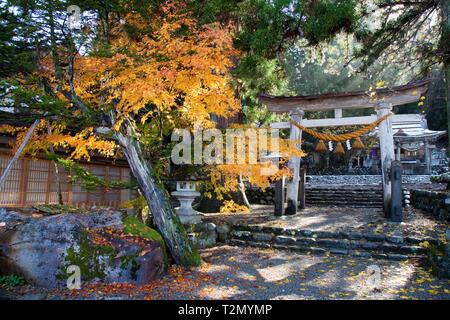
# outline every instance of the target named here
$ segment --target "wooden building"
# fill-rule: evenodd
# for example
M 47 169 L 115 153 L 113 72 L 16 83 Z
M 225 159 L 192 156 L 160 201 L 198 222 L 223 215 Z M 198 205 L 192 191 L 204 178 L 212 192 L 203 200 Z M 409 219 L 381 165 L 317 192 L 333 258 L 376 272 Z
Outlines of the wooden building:
M 22 207 L 41 204 L 57 204 L 58 200 L 56 172 L 54 162 L 43 158 L 33 159 L 25 157 L 18 160 L 14 165 L 4 184 L 0 188 L 0 207 Z M 60 168 L 58 176 L 62 195 L 63 203 L 79 207 L 106 206 L 118 208 L 125 202 L 130 200 L 130 190 L 107 190 L 103 189 L 87 190 L 83 190 L 79 183 L 71 184 L 68 183 L 68 177 L 70 173 Z M 82 167 L 86 168 L 93 174 L 107 181 L 129 181 L 131 173 L 126 161 L 123 159 L 118 159 L 114 161 L 95 155 L 89 163 L 79 163 Z M 10 143 L 14 138 L 4 135 L 0 135 L 0 177 L 12 157 Z

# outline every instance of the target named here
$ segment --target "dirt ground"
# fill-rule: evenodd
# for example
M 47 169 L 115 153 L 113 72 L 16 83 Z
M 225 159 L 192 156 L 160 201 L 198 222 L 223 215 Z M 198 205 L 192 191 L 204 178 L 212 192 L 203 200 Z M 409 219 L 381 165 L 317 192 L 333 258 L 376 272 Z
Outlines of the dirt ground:
M 252 205 L 251 213 L 215 214 L 205 214 L 204 221 L 212 222 L 218 224 L 255 224 L 265 226 L 269 226 L 282 227 L 288 229 L 322 231 L 342 231 L 346 232 L 355 231 L 366 233 L 381 232 L 389 235 L 404 236 L 431 237 L 436 238 L 445 235 L 445 230 L 450 227 L 448 223 L 441 221 L 423 213 L 419 210 L 411 207 L 403 209 L 403 222 L 399 224 L 391 222 L 385 218 L 382 209 L 378 208 L 363 208 L 341 207 L 334 206 L 330 207 L 308 207 L 300 211 L 295 215 L 289 216 L 275 217 L 273 213 L 274 209 L 274 205 Z
M 321 300 L 328 299 L 339 300 L 343 299 L 362 300 L 370 299 L 385 300 L 415 300 L 419 299 L 442 300 L 450 300 L 450 280 L 434 278 L 421 262 L 377 260 L 335 255 L 316 256 L 271 249 L 259 249 L 220 245 L 215 247 L 201 250 L 201 255 L 205 263 L 202 267 L 186 269 L 179 267 L 173 267 L 160 280 L 141 286 L 122 284 L 107 285 L 87 283 L 82 283 L 82 290 L 56 290 L 50 291 L 28 286 L 9 288 L 0 288 L 0 299 L 21 299 L 58 300 L 62 299 L 93 300 L 101 299 L 110 300 L 136 299 L 141 300 L 215 300 Z
M 93 300 L 101 299 L 112 300 L 136 299 L 161 300 L 171 299 L 182 300 L 220 299 L 241 300 L 280 300 L 285 299 L 292 300 L 353 299 L 404 300 L 411 299 L 450 300 L 450 280 L 440 279 L 433 276 L 423 260 L 411 261 L 376 260 L 367 258 L 325 254 L 317 256 L 303 253 L 223 245 L 200 250 L 204 264 L 197 268 L 185 268 L 174 266 L 159 280 L 142 286 L 129 285 L 124 283 L 107 285 L 83 282 L 81 290 L 46 290 L 27 285 L 19 287 L 0 288 L 0 299 L 28 299 L 51 300 L 70 299 Z M 442 237 L 449 226 L 413 208 L 405 208 L 404 213 L 404 222 L 400 224 L 392 224 L 384 217 L 381 209 L 371 208 L 329 207 L 309 207 L 292 216 L 274 217 L 274 206 L 254 205 L 249 214 L 204 214 L 204 221 L 233 224 L 242 223 L 298 229 L 337 231 L 381 232 L 392 235 Z

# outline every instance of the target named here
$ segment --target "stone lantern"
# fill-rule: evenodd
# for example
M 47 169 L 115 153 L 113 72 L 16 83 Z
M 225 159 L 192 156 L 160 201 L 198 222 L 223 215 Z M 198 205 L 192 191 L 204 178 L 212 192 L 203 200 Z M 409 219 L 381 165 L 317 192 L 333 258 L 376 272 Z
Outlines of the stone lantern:
M 176 191 L 172 192 L 172 196 L 175 196 L 180 202 L 180 207 L 175 210 L 180 219 L 183 224 L 196 224 L 201 222 L 201 213 L 195 211 L 192 207 L 192 202 L 201 194 L 195 190 L 195 186 L 196 186 L 194 181 L 177 181 Z

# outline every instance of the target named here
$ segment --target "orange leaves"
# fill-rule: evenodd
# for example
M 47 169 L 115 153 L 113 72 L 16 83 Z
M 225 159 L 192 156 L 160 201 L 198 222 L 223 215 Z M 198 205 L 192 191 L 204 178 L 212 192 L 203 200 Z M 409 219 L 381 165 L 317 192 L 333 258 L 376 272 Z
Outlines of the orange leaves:
M 220 213 L 247 213 L 251 212 L 248 210 L 250 209 L 245 206 L 236 204 L 233 200 L 227 200 L 229 201 L 224 201 L 224 205 L 220 208 Z
M 118 228 L 108 226 L 99 229 L 93 230 L 87 229 L 88 232 L 92 240 L 92 244 L 97 245 L 109 246 L 114 248 L 119 247 L 126 245 L 133 245 L 135 244 L 145 249 L 139 252 L 139 256 L 143 256 L 152 250 L 152 245 L 153 241 L 139 235 L 129 234 L 125 233 Z M 123 243 L 117 242 L 116 238 L 123 240 Z M 120 252 L 115 258 L 120 258 L 122 254 Z
M 113 104 L 115 109 L 124 115 L 135 115 L 151 103 L 162 111 L 177 107 L 183 121 L 208 120 L 211 112 L 221 116 L 229 116 L 241 106 L 234 97 L 234 93 L 230 86 L 229 68 L 234 65 L 229 58 L 239 53 L 233 49 L 231 28 L 216 25 L 197 27 L 194 21 L 169 4 L 164 10 L 170 13 L 164 18 L 147 21 L 137 14 L 128 14 L 121 25 L 115 29 L 116 34 L 113 43 L 114 51 L 119 52 L 110 58 L 86 57 L 77 57 L 77 75 L 76 80 L 77 92 L 87 101 L 93 102 L 103 100 L 102 104 Z M 151 37 L 143 34 L 137 39 L 129 38 L 123 27 L 126 22 L 141 29 L 150 27 L 153 31 Z M 181 27 L 190 29 L 181 36 L 177 35 Z M 140 120 L 144 123 L 152 114 L 147 112 Z M 180 106 L 180 97 L 184 98 L 184 103 Z M 115 128 L 119 127 L 119 122 Z
M 163 9 L 166 14 L 151 20 L 132 12 L 111 25 L 111 47 L 106 54 L 96 55 L 97 47 L 86 55 L 75 55 L 73 69 L 73 82 L 75 94 L 95 111 L 114 118 L 113 130 L 120 131 L 125 119 L 130 120 L 136 128 L 136 135 L 148 135 L 141 142 L 149 143 L 163 134 L 169 133 L 175 127 L 191 127 L 195 121 L 202 121 L 205 128 L 215 127 L 210 114 L 229 118 L 241 109 L 240 104 L 231 85 L 231 76 L 229 70 L 235 65 L 231 58 L 240 55 L 233 47 L 233 27 L 216 24 L 200 26 L 178 4 L 168 3 Z M 105 156 L 113 156 L 118 148 L 113 142 L 103 140 L 94 134 L 91 127 L 75 134 L 60 130 L 53 130 L 52 135 L 40 130 L 40 140 L 34 140 L 42 149 L 46 149 L 49 143 L 71 150 L 70 159 L 89 159 L 94 150 Z M 64 65 L 62 79 L 55 80 L 52 57 L 48 55 L 41 60 L 40 74 L 48 80 L 54 91 L 63 102 L 70 98 L 72 87 L 68 77 L 69 71 Z M 67 103 L 67 107 L 75 115 L 80 115 L 81 111 L 77 110 L 79 103 Z M 67 49 L 60 47 L 61 62 L 67 59 Z M 129 36 L 127 26 L 135 26 L 137 36 Z M 67 92 L 65 97 L 57 90 L 57 86 Z M 166 147 L 152 144 L 156 149 Z
M 35 130 L 23 152 L 24 153 L 30 153 L 33 157 L 36 152 L 42 148 L 45 148 L 48 144 L 44 138 L 39 133 L 47 130 L 46 121 L 41 120 L 37 126 Z M 10 143 L 12 150 L 13 155 L 18 149 L 25 138 L 28 132 L 29 128 L 25 127 L 15 127 L 8 125 L 0 126 L 0 133 L 8 133 L 16 136 L 16 139 L 11 142 Z
M 26 131 L 28 129 L 25 127 L 15 127 L 10 125 L 4 124 L 0 126 L 0 133 L 6 133 L 15 134 L 18 132 Z
M 222 148 L 224 154 L 222 159 L 226 159 L 226 164 L 218 164 L 209 166 L 207 170 L 211 183 L 211 187 L 217 195 L 217 200 L 222 200 L 224 194 L 238 191 L 239 184 L 240 179 L 245 180 L 251 185 L 259 187 L 264 189 L 269 187 L 270 183 L 284 177 L 289 178 L 292 173 L 285 165 L 287 160 L 293 157 L 302 157 L 306 154 L 296 145 L 300 145 L 301 141 L 290 141 L 285 139 L 279 138 L 277 134 L 261 128 L 253 128 L 249 127 L 243 128 L 238 124 L 231 130 L 227 131 L 227 145 Z M 279 162 L 279 166 L 262 157 L 269 153 L 280 154 Z M 229 203 L 224 206 L 224 210 L 230 211 L 232 204 Z M 238 140 L 232 145 L 232 139 Z M 247 129 L 244 131 L 239 131 L 238 129 Z
M 185 272 L 185 268 L 183 266 L 177 265 L 172 265 L 169 270 L 169 274 L 173 277 L 179 278 L 177 277 L 182 277 Z
M 54 133 L 54 134 L 45 136 L 45 140 L 50 143 L 52 143 L 56 146 L 60 146 L 64 148 L 70 148 L 73 150 L 69 158 L 70 159 L 83 159 L 90 160 L 90 152 L 96 151 L 103 155 L 107 157 L 113 157 L 118 147 L 114 142 L 110 141 L 103 140 L 97 136 L 93 134 L 93 128 L 88 128 L 83 130 L 79 133 L 72 136 L 73 135 L 58 134 Z
M 75 149 L 71 154 L 70 158 L 79 159 L 90 159 L 89 152 L 94 150 L 107 157 L 113 157 L 114 153 L 117 146 L 114 142 L 101 140 L 97 136 L 92 135 L 85 139 L 78 139 L 77 136 L 73 137 L 69 136 L 66 141 L 71 147 L 75 147 Z

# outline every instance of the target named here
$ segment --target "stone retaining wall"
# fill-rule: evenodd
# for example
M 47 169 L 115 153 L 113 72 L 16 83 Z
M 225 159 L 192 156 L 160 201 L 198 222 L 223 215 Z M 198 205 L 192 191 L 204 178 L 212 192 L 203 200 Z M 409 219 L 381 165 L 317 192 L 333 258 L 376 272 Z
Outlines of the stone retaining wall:
M 440 243 L 436 245 L 431 245 L 427 253 L 428 262 L 432 268 L 432 272 L 437 276 L 443 278 L 450 278 L 450 244 Z M 450 240 L 448 236 L 446 241 Z M 446 232 L 448 233 L 450 229 Z
M 354 185 L 381 184 L 381 175 L 307 175 L 307 184 L 316 185 L 325 185 L 329 184 L 344 185 Z M 402 184 L 427 184 L 431 183 L 430 176 L 428 175 L 402 175 Z
M 411 199 L 411 205 L 416 208 L 423 210 L 424 212 L 442 220 L 450 221 L 450 196 L 450 192 L 441 192 L 422 190 L 410 189 Z M 446 199 L 449 199 L 447 202 L 446 204 Z
M 439 242 L 435 239 L 427 237 L 426 238 L 394 236 L 378 233 L 365 234 L 357 232 L 339 232 L 304 230 L 288 229 L 277 227 L 269 227 L 265 226 L 240 224 L 231 226 L 231 230 L 228 235 L 226 242 L 231 245 L 247 246 L 265 248 L 270 248 L 282 250 L 290 250 L 302 252 L 308 252 L 312 254 L 336 254 L 349 255 L 357 257 L 404 260 L 419 256 L 424 257 L 427 250 L 420 245 L 426 241 L 432 245 L 437 245 Z
M 270 187 L 269 187 L 264 190 L 264 191 L 259 188 L 251 188 L 246 191 L 246 194 L 248 199 L 251 204 L 261 204 L 272 205 L 275 203 L 274 200 L 275 199 L 274 192 L 274 188 Z
M 381 187 L 381 175 L 322 175 L 324 176 L 316 175 L 308 175 L 307 178 L 306 187 L 322 186 L 326 185 L 331 186 L 336 185 L 361 187 L 364 185 L 368 186 L 372 185 Z M 246 194 L 250 203 L 253 204 L 259 204 L 274 205 L 274 189 L 272 185 L 263 191 L 259 188 L 255 188 L 251 187 L 247 189 Z M 426 184 L 428 185 L 432 183 L 429 175 L 402 175 L 402 182 L 404 185 L 413 184 Z M 403 195 L 403 205 L 408 207 L 410 199 L 407 186 L 404 186 Z

